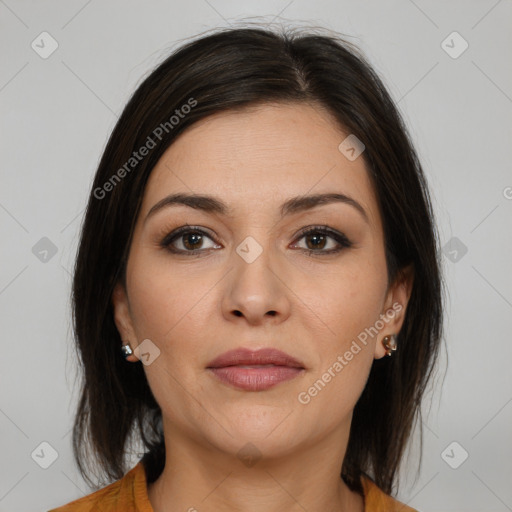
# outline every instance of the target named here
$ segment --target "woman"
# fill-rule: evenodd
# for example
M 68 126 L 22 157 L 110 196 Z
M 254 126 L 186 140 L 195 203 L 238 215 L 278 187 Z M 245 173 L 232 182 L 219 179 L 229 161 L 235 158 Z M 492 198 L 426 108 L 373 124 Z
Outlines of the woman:
M 74 428 L 73 443 L 76 460 L 84 479 L 100 468 L 108 486 L 54 511 L 275 510 L 412 511 L 391 497 L 407 442 L 420 413 L 421 398 L 434 368 L 442 332 L 442 290 L 437 235 L 425 177 L 403 122 L 383 84 L 358 50 L 337 36 L 308 32 L 240 28 L 219 30 L 185 45 L 155 69 L 137 89 L 118 121 L 97 170 L 82 230 L 73 283 L 74 329 L 85 376 Z M 134 442 L 142 442 L 145 456 L 127 472 L 125 457 Z

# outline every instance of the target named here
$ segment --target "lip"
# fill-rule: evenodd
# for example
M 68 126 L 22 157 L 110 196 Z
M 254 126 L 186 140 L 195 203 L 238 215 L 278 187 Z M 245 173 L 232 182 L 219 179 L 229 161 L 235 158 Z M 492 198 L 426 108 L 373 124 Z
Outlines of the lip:
M 239 348 L 221 354 L 207 365 L 207 369 L 217 378 L 223 382 L 237 388 L 252 391 L 261 391 L 272 387 L 282 382 L 292 379 L 305 372 L 304 364 L 290 355 L 273 348 L 265 348 L 254 351 L 244 348 Z
M 284 352 L 270 347 L 257 350 L 252 350 L 245 348 L 239 348 L 225 352 L 207 364 L 207 368 L 216 368 L 241 365 L 263 365 L 272 364 L 278 366 L 284 366 L 296 368 L 304 368 L 303 363 Z

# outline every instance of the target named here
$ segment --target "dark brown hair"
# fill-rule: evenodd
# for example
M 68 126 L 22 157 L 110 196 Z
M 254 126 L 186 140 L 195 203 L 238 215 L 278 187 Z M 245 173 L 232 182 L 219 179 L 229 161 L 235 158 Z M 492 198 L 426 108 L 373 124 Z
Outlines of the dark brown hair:
M 437 234 L 425 176 L 402 119 L 385 86 L 355 46 L 338 36 L 299 29 L 273 30 L 253 27 L 221 29 L 188 42 L 168 57 L 142 81 L 124 109 L 108 141 L 97 170 L 82 227 L 75 268 L 72 294 L 74 334 L 83 373 L 80 397 L 73 430 L 73 452 L 82 476 L 94 486 L 89 474 L 96 473 L 96 487 L 120 478 L 126 473 L 126 453 L 130 441 L 144 444 L 144 461 L 149 482 L 156 480 L 166 461 L 160 409 L 151 392 L 141 364 L 128 364 L 120 354 L 121 340 L 113 319 L 112 292 L 118 280 L 124 283 L 126 263 L 133 231 L 148 178 L 158 160 L 179 134 L 198 121 L 214 113 L 270 102 L 307 102 L 329 111 L 345 133 L 356 135 L 367 147 L 362 155 L 377 196 L 383 222 L 389 283 L 393 283 L 407 265 L 414 267 L 414 283 L 404 322 L 398 337 L 398 349 L 392 357 L 374 361 L 365 389 L 355 406 L 347 451 L 340 474 L 352 489 L 360 491 L 360 476 L 364 474 L 390 495 L 397 482 L 398 470 L 416 421 L 421 418 L 421 400 L 434 369 L 442 333 L 442 285 Z M 142 159 L 132 160 L 134 151 L 149 144 L 150 138 L 155 144 Z M 98 485 L 100 474 L 107 478 Z

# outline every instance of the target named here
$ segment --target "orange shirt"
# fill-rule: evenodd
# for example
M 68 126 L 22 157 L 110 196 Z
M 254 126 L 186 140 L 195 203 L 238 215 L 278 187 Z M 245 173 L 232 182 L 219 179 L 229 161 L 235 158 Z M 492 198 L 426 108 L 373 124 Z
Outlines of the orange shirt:
M 137 465 L 130 470 L 123 478 L 93 493 L 73 501 L 63 506 L 47 511 L 51 512 L 154 512 L 148 497 L 145 470 L 141 460 Z M 369 479 L 363 477 L 362 481 L 364 492 L 365 512 L 417 512 L 417 511 L 397 501 L 384 493 Z

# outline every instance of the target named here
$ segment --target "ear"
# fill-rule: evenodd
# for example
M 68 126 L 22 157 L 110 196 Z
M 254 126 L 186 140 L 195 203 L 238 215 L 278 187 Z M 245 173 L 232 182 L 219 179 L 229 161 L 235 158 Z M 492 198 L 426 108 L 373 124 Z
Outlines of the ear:
M 393 334 L 398 335 L 402 327 L 405 317 L 407 307 L 413 287 L 414 275 L 414 268 L 412 264 L 402 269 L 400 269 L 394 283 L 389 288 L 386 297 L 383 310 L 381 315 L 384 325 L 379 334 L 375 348 L 375 359 L 380 359 L 386 355 L 386 350 L 382 343 L 382 339 L 387 335 Z M 401 348 L 397 346 L 397 351 Z
M 112 300 L 114 315 L 114 319 L 117 329 L 124 344 L 129 342 L 132 349 L 134 350 L 137 345 L 135 332 L 132 321 L 127 294 L 124 286 L 119 281 L 115 287 L 112 296 Z M 137 362 L 138 358 L 133 354 L 126 358 L 127 361 L 133 362 Z

